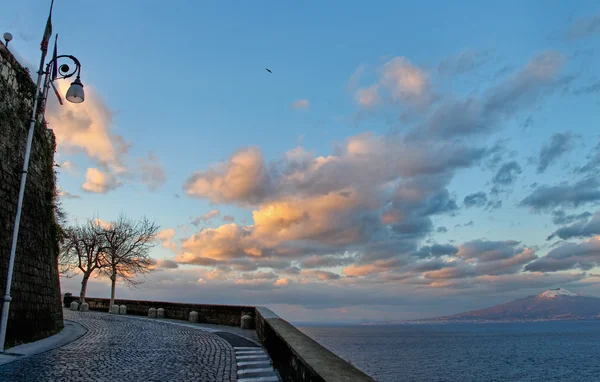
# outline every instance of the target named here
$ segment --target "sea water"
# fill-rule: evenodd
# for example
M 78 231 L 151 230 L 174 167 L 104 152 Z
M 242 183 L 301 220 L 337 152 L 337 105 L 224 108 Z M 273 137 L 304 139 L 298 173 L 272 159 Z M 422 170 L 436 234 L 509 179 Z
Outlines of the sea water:
M 586 382 L 600 381 L 600 321 L 554 321 L 529 323 L 484 323 L 410 324 L 400 325 L 306 326 L 298 325 L 299 329 L 324 346 L 380 382 L 413 381 L 554 381 Z

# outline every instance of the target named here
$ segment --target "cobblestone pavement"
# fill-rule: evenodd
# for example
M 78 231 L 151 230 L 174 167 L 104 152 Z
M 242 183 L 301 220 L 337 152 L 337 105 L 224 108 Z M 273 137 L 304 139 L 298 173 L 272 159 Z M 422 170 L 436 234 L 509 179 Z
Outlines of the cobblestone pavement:
M 124 381 L 128 382 L 147 381 L 236 381 L 236 367 L 234 349 L 229 343 L 215 334 L 195 329 L 152 320 L 140 320 L 94 312 L 81 312 L 65 311 L 65 319 L 75 321 L 87 328 L 88 332 L 81 338 L 65 346 L 0 366 L 0 381 L 22 382 L 63 381 Z

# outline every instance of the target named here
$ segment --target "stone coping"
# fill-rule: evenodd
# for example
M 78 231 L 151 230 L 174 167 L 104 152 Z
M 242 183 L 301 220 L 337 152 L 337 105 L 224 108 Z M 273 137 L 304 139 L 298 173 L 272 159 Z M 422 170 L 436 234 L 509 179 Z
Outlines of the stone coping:
M 324 347 L 267 308 L 258 306 L 256 310 L 256 328 L 258 337 L 273 360 L 275 366 L 285 381 L 316 381 L 339 382 L 353 381 L 357 382 L 368 381 L 373 381 L 373 379 Z

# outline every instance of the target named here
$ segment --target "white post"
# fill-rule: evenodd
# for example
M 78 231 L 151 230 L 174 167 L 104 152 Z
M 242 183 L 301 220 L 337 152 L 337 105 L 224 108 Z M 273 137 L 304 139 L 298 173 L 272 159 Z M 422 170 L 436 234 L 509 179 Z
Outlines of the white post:
M 10 253 L 6 283 L 5 292 L 3 297 L 2 312 L 0 320 L 0 352 L 4 352 L 5 343 L 9 312 L 10 303 L 12 299 L 10 295 L 15 257 L 18 239 L 21 214 L 26 182 L 32 143 L 37 115 L 37 108 L 39 97 L 41 80 L 44 73 L 43 66 L 46 55 L 46 50 L 42 50 L 42 52 L 36 85 L 34 99 L 33 108 L 30 121 L 25 154 L 17 205 L 17 210 L 13 230 L 12 243 Z

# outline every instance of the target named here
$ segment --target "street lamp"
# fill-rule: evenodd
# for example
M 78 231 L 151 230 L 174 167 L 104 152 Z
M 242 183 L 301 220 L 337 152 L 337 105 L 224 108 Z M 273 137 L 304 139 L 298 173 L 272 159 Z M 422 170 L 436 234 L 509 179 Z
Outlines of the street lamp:
M 84 101 L 84 95 L 83 86 L 80 80 L 80 76 L 81 66 L 79 60 L 73 56 L 69 55 L 54 56 L 46 66 L 46 70 L 44 70 L 44 65 L 46 57 L 48 41 L 51 33 L 51 19 L 52 4 L 51 6 L 50 15 L 46 26 L 46 30 L 42 42 L 41 51 L 42 51 L 36 84 L 36 88 L 28 133 L 24 160 L 17 205 L 17 210 L 13 229 L 12 242 L 9 260 L 5 291 L 3 298 L 2 309 L 2 313 L 0 319 L 0 352 L 4 352 L 5 343 L 11 298 L 10 294 L 17 243 L 25 188 L 35 126 L 38 102 L 41 97 L 45 102 L 49 85 L 56 89 L 53 84 L 54 79 L 65 79 L 70 77 L 77 73 L 77 77 L 68 90 L 66 96 L 67 100 L 73 103 L 80 103 Z M 58 67 L 58 59 L 68 58 L 75 64 L 75 68 L 71 71 L 69 65 L 63 64 Z M 44 74 L 45 78 L 40 97 L 40 87 Z M 42 117 L 45 111 L 45 106 L 42 110 Z M 57 91 L 57 95 L 60 100 L 60 96 Z

